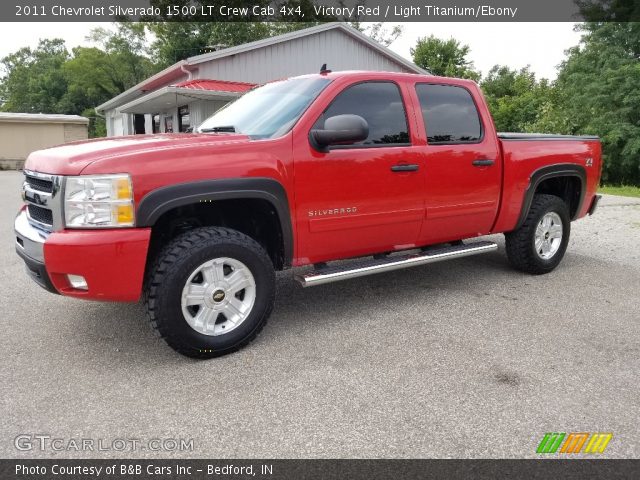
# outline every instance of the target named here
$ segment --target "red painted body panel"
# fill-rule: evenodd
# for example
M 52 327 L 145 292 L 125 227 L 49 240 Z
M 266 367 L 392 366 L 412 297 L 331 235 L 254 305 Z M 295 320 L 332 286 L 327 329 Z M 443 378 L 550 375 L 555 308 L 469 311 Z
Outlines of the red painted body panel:
M 503 166 L 499 144 L 490 114 L 477 86 L 472 82 L 454 79 L 447 79 L 446 83 L 463 87 L 471 93 L 479 113 L 483 132 L 483 137 L 479 143 L 454 145 L 429 145 L 426 136 L 426 127 L 415 88 L 415 84 L 428 83 L 445 83 L 440 80 L 427 80 L 419 78 L 410 84 L 413 107 L 415 111 L 420 139 L 415 148 L 423 154 L 425 165 L 425 218 L 418 241 L 419 245 L 425 245 L 444 242 L 488 234 L 495 220 L 500 199 Z M 472 162 L 479 159 L 495 160 L 494 166 L 474 167 Z
M 377 252 L 392 251 L 416 246 L 424 215 L 424 165 L 422 155 L 411 146 L 333 149 L 326 153 L 315 150 L 309 143 L 309 133 L 314 123 L 335 97 L 347 87 L 363 80 L 386 79 L 389 75 L 379 74 L 338 77 L 320 96 L 293 129 L 293 155 L 295 167 L 295 221 L 297 228 L 297 257 L 294 264 L 299 265 L 364 255 Z M 393 173 L 390 168 L 398 163 L 417 164 L 422 168 L 415 172 Z M 417 142 L 415 118 L 411 109 L 407 107 L 410 139 Z M 405 85 L 405 77 L 394 79 L 399 85 L 405 104 L 408 100 Z
M 597 188 L 601 166 L 599 141 L 584 140 L 524 141 L 499 140 L 482 94 L 475 83 L 464 80 L 381 72 L 344 72 L 327 74 L 332 81 L 304 113 L 290 132 L 277 139 L 255 140 L 236 134 L 178 134 L 135 136 L 80 142 L 33 153 L 24 168 L 40 172 L 63 175 L 126 173 L 131 175 L 136 205 L 150 192 L 164 186 L 208 179 L 248 177 L 267 177 L 279 181 L 287 192 L 294 238 L 293 266 L 401 249 L 513 230 L 520 214 L 526 189 L 533 172 L 543 166 L 565 163 L 584 165 L 587 157 L 594 158 L 593 167 L 587 167 L 587 190 L 579 216 L 585 215 Z M 151 229 L 116 229 L 87 231 L 64 231 L 51 234 L 45 244 L 45 262 L 55 287 L 66 295 L 92 299 L 135 301 L 140 295 Z M 336 95 L 349 85 L 368 80 L 391 80 L 399 85 L 407 112 L 411 146 L 335 149 L 325 153 L 313 149 L 307 139 L 312 125 Z M 428 145 L 423 118 L 415 88 L 416 83 L 434 83 L 458 85 L 470 91 L 480 113 L 484 134 L 481 143 L 458 145 Z M 87 277 L 89 292 L 70 289 L 64 276 L 67 272 Z M 398 163 L 418 164 L 419 171 L 392 174 L 390 167 Z M 475 167 L 470 163 L 477 159 L 495 159 L 493 166 Z
M 65 231 L 52 233 L 47 239 L 44 246 L 45 264 L 53 285 L 61 294 L 79 298 L 108 301 L 136 302 L 140 297 L 145 269 L 148 246 L 151 232 L 151 228 L 135 228 L 131 229 L 113 229 L 82 231 Z M 66 278 L 66 274 L 82 275 L 87 280 L 88 290 L 73 289 Z
M 585 160 L 588 156 L 593 159 L 593 166 L 586 167 L 587 177 L 586 191 L 582 207 L 577 217 L 583 217 L 587 212 L 595 194 L 600 180 L 601 162 L 601 147 L 599 141 L 581 140 L 525 141 L 516 141 L 508 140 L 502 141 L 503 159 L 505 166 L 501 207 L 493 229 L 493 233 L 507 232 L 515 227 L 521 212 L 524 198 L 529 182 L 530 177 L 537 169 L 551 165 L 570 163 L 585 166 Z

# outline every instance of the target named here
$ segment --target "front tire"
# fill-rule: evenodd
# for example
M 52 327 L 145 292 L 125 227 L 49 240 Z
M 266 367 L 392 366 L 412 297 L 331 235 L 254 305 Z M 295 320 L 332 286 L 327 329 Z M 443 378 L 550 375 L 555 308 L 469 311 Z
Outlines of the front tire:
M 523 224 L 517 230 L 505 234 L 507 256 L 512 266 L 521 271 L 533 274 L 543 274 L 551 272 L 559 265 L 565 253 L 569 240 L 571 223 L 568 208 L 565 202 L 557 196 L 545 194 L 539 194 L 534 196 L 529 212 Z
M 190 230 L 171 241 L 158 256 L 151 270 L 145 298 L 148 317 L 153 328 L 174 350 L 186 356 L 203 359 L 216 357 L 234 352 L 250 343 L 264 327 L 273 308 L 275 295 L 275 273 L 271 260 L 263 248 L 253 239 L 235 230 L 217 227 L 204 227 Z

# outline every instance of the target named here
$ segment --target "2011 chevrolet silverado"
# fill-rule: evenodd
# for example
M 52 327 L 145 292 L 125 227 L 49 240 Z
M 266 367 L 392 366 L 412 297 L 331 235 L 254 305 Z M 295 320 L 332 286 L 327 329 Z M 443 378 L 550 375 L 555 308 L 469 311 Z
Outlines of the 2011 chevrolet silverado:
M 264 327 L 275 301 L 275 271 L 308 265 L 308 272 L 298 270 L 296 279 L 307 286 L 492 251 L 498 246 L 490 241 L 462 242 L 486 234 L 505 233 L 507 258 L 515 268 L 534 274 L 548 273 L 561 262 L 569 240 L 571 222 L 593 212 L 600 197 L 596 193 L 601 171 L 601 146 L 597 137 L 497 133 L 478 85 L 467 80 L 385 72 L 323 72 L 274 82 L 252 90 L 205 121 L 195 133 L 133 136 L 86 141 L 35 152 L 25 161 L 24 204 L 15 221 L 16 248 L 32 278 L 51 292 L 83 299 L 134 302 L 143 297 L 152 327 L 177 351 L 191 357 L 208 358 L 232 352 L 248 344 Z M 362 256 L 355 262 L 329 262 Z

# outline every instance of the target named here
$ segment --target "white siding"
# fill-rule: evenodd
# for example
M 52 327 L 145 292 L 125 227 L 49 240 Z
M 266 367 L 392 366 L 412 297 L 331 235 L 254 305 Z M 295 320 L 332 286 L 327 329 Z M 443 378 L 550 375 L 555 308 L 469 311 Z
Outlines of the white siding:
M 263 83 L 273 80 L 298 75 L 318 72 L 323 63 L 327 63 L 329 69 L 334 71 L 349 70 L 367 70 L 409 72 L 407 68 L 389 59 L 365 44 L 339 30 L 329 30 L 327 31 L 227 57 L 217 59 L 200 65 L 196 77 L 233 81 L 241 81 L 255 83 Z
M 111 132 L 108 136 L 120 136 L 124 135 L 124 133 L 123 118 L 121 114 L 115 114 L 112 120 L 113 121 L 112 126 Z
M 219 101 L 199 101 L 189 104 L 191 120 L 191 125 L 196 127 L 200 125 L 206 119 L 211 116 L 220 108 L 227 104 L 229 102 Z

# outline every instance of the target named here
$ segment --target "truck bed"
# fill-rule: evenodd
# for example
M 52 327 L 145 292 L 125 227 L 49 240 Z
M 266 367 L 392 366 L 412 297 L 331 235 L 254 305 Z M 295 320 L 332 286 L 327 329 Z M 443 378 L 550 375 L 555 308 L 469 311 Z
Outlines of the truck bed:
M 509 231 L 516 227 L 532 176 L 538 171 L 547 167 L 563 168 L 572 164 L 584 169 L 584 201 L 575 217 L 579 218 L 586 214 L 599 182 L 601 165 L 600 139 L 596 136 L 583 136 L 509 132 L 505 133 L 497 133 L 501 146 L 503 157 L 503 199 L 508 199 L 503 202 L 494 228 L 495 232 Z M 598 172 L 588 176 L 589 171 Z

